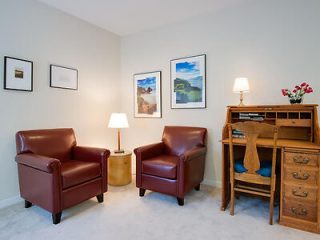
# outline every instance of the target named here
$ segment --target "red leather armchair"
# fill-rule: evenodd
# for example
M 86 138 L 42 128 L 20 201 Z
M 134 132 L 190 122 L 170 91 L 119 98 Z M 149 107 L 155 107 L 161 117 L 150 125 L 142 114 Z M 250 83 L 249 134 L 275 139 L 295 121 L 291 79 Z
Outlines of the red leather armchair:
M 184 205 L 184 198 L 186 194 L 194 188 L 199 191 L 200 187 L 200 183 L 203 181 L 205 162 L 206 150 L 206 138 L 207 132 L 206 128 L 170 126 L 165 126 L 161 142 L 137 148 L 134 150 L 136 157 L 136 185 L 139 189 L 139 196 L 144 196 L 146 189 L 171 195 L 177 197 L 178 203 L 180 206 Z
M 60 223 L 62 210 L 96 196 L 99 202 L 103 202 L 103 193 L 107 191 L 107 160 L 110 154 L 109 150 L 105 149 L 84 147 L 76 146 L 76 140 L 73 129 L 48 129 L 46 130 L 41 130 L 21 131 L 16 134 L 16 146 L 17 152 L 16 161 L 18 165 L 18 171 L 20 191 L 21 197 L 25 199 L 25 207 L 28 208 L 35 204 L 52 213 L 52 219 L 54 224 Z

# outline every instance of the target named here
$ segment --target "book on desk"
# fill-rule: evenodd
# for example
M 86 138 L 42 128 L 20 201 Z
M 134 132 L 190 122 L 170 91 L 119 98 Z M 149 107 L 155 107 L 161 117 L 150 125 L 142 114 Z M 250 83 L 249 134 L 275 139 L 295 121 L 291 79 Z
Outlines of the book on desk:
M 221 209 L 225 210 L 228 205 L 230 198 L 229 166 L 228 131 L 228 124 L 243 121 L 257 121 L 271 124 L 279 126 L 279 137 L 277 142 L 278 154 L 277 158 L 279 162 L 280 169 L 279 170 L 281 176 L 277 176 L 280 180 L 280 224 L 299 229 L 313 232 L 320 233 L 320 193 L 319 189 L 320 181 L 320 173 L 319 169 L 320 161 L 320 141 L 318 119 L 317 105 L 312 105 L 299 104 L 295 105 L 273 105 L 251 106 L 231 106 L 227 107 L 227 116 L 225 125 L 222 132 L 222 198 Z M 257 147 L 263 149 L 269 149 L 273 146 L 272 139 L 268 135 L 261 138 L 257 139 Z M 240 150 L 247 142 L 240 131 L 236 131 L 232 133 L 234 138 L 233 143 Z

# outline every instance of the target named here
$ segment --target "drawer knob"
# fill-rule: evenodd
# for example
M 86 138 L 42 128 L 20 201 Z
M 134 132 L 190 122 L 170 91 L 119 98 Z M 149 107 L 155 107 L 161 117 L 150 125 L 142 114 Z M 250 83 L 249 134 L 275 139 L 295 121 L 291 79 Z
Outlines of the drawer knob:
M 306 180 L 311 176 L 309 174 L 305 173 L 301 176 L 300 177 L 299 173 L 295 172 L 292 173 L 293 178 L 300 180 Z
M 301 156 L 295 156 L 293 159 L 295 163 L 300 164 L 308 164 L 310 160 L 311 159 Z
M 291 208 L 291 213 L 297 216 L 306 216 L 308 213 L 308 211 L 304 208 L 303 207 L 299 213 L 298 210 L 296 208 L 292 207 Z
M 299 193 L 297 190 L 292 190 L 292 194 L 295 196 L 305 198 L 308 196 L 308 192 L 304 191 Z

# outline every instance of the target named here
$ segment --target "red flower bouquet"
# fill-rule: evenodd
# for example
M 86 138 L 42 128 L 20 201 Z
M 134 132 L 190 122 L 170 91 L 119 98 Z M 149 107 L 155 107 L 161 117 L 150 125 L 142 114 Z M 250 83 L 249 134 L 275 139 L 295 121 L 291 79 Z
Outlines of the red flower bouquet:
M 284 96 L 288 96 L 289 99 L 291 104 L 303 103 L 302 102 L 303 100 L 303 96 L 306 94 L 312 93 L 313 91 L 312 87 L 308 86 L 310 85 L 305 82 L 299 85 L 296 85 L 294 89 L 291 91 L 288 89 L 281 89 L 283 97 Z

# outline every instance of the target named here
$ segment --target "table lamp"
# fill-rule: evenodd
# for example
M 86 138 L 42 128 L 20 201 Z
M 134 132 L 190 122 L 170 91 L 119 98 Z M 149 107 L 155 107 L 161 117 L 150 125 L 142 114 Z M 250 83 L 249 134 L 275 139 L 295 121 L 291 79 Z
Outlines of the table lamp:
M 249 88 L 248 79 L 246 78 L 236 78 L 234 84 L 233 88 L 233 92 L 238 93 L 240 93 L 240 102 L 238 106 L 244 106 L 243 101 L 243 93 L 245 92 L 249 92 Z
M 127 117 L 125 113 L 112 113 L 109 121 L 108 128 L 117 128 L 118 130 L 118 149 L 113 152 L 118 153 L 124 153 L 124 149 L 123 151 L 120 147 L 120 129 L 123 128 L 127 128 L 129 127 Z

